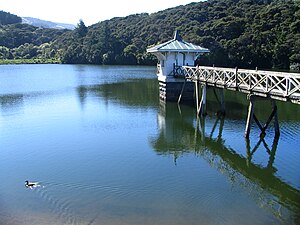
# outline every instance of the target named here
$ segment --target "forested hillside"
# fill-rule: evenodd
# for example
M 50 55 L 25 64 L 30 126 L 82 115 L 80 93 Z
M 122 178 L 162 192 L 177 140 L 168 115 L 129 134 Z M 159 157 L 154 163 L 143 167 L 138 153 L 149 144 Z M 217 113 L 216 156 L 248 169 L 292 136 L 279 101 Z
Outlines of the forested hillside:
M 88 32 L 83 35 L 77 35 L 76 30 L 57 41 L 59 48 L 63 48 L 64 53 L 62 59 L 64 63 L 144 64 L 153 62 L 151 56 L 145 53 L 147 46 L 166 41 L 173 37 L 174 30 L 179 29 L 184 39 L 210 49 L 211 53 L 202 63 L 223 66 L 237 66 L 243 68 L 275 68 L 288 69 L 291 63 L 300 63 L 300 12 L 299 3 L 294 1 L 280 0 L 209 0 L 205 2 L 194 3 L 169 9 L 149 15 L 145 14 L 133 15 L 123 18 L 116 18 L 96 24 L 88 28 Z
M 50 44 L 61 35 L 67 32 L 67 30 L 48 29 L 44 29 L 33 26 L 26 24 L 21 24 L 22 18 L 12 14 L 6 12 L 0 11 L 0 60 L 9 60 L 16 59 L 14 60 L 35 59 L 39 59 L 40 62 L 45 62 L 45 60 L 50 60 L 50 62 L 56 61 L 60 61 L 59 58 L 58 51 L 51 48 Z
M 0 11 L 0 25 L 5 25 L 10 24 L 21 23 L 22 21 L 21 17 L 19 17 L 15 15 L 8 13 L 9 12 Z
M 202 2 L 194 3 L 165 10 L 156 13 L 131 15 L 123 18 L 115 18 L 86 27 L 82 20 L 74 31 L 65 33 L 56 37 L 54 41 L 49 41 L 49 45 L 54 55 L 59 56 L 62 63 L 122 64 L 156 64 L 156 59 L 145 51 L 148 46 L 166 41 L 172 38 L 175 30 L 180 30 L 181 36 L 186 40 L 210 49 L 211 53 L 202 59 L 199 63 L 220 66 L 247 68 L 261 68 L 268 69 L 272 68 L 287 69 L 293 64 L 300 63 L 300 1 L 286 0 L 209 0 Z
M 52 62 L 55 57 L 57 62 L 59 60 L 58 51 L 52 48 L 50 44 L 57 38 L 61 35 L 69 31 L 66 30 L 62 30 L 42 28 L 35 27 L 27 24 L 11 24 L 9 25 L 0 25 L 0 59 L 32 59 L 36 58 L 41 60 L 39 61 L 45 61 L 45 59 L 51 59 Z

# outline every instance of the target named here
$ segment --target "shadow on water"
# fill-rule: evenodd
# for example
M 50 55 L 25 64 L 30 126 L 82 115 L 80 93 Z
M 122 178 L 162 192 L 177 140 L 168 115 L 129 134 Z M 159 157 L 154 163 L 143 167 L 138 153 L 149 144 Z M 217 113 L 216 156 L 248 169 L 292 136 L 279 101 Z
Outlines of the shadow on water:
M 237 184 L 245 189 L 253 198 L 258 205 L 272 212 L 274 216 L 283 221 L 288 218 L 297 223 L 300 221 L 300 191 L 283 181 L 275 175 L 277 170 L 274 166 L 275 157 L 278 144 L 278 139 L 274 139 L 270 148 L 264 139 L 260 139 L 256 142 L 241 140 L 244 144 L 246 153 L 246 157 L 239 154 L 232 147 L 225 145 L 225 140 L 222 136 L 224 131 L 224 123 L 225 119 L 220 117 L 214 117 L 215 121 L 212 127 L 207 128 L 205 118 L 196 118 L 195 112 L 190 109 L 186 108 L 182 110 L 176 104 L 162 104 L 158 116 L 159 135 L 150 141 L 155 151 L 160 155 L 173 155 L 175 165 L 178 159 L 185 154 L 192 154 L 197 155 L 204 159 L 213 167 L 223 174 L 227 176 L 229 181 L 233 184 Z M 268 161 L 266 166 L 252 162 L 252 158 L 257 150 L 260 146 L 264 147 L 269 156 Z
M 15 94 L 13 95 L 4 95 L 0 96 L 0 106 L 1 111 L 4 115 L 8 114 L 12 114 L 22 111 L 23 106 L 24 102 L 24 98 L 23 94 Z
M 80 103 L 83 107 L 87 99 L 89 95 L 101 97 L 105 99 L 105 101 L 116 101 L 123 105 L 142 107 L 148 107 L 159 108 L 159 88 L 157 79 L 132 79 L 125 82 L 108 83 L 96 85 L 81 85 L 77 88 L 77 92 Z M 247 111 L 249 103 L 247 99 L 247 95 L 230 91 L 225 91 L 226 117 L 237 119 L 243 119 L 246 124 Z M 294 104 L 277 101 L 279 120 L 282 116 L 286 120 L 293 121 L 299 121 L 300 108 Z M 212 91 L 209 88 L 207 95 L 207 107 L 208 113 L 213 114 L 216 112 L 216 105 L 218 104 Z M 257 102 L 256 114 L 260 119 L 268 116 L 266 113 L 266 102 Z
M 116 101 L 123 105 L 141 107 L 157 107 L 159 98 L 158 97 L 158 83 L 156 79 L 146 79 L 144 80 L 134 79 L 126 82 L 118 83 L 110 83 L 98 85 L 85 86 L 81 86 L 77 88 L 78 95 L 82 108 L 85 103 L 88 96 L 91 95 L 103 98 L 105 102 L 112 101 Z

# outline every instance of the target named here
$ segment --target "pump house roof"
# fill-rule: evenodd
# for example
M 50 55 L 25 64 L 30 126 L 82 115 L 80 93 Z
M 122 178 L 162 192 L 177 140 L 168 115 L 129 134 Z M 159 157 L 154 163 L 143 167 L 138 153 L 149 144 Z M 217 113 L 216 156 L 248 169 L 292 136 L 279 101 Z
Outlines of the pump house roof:
M 183 40 L 182 39 L 178 31 L 176 31 L 173 39 L 164 43 L 151 47 L 147 49 L 147 52 L 151 53 L 160 52 L 184 52 L 203 53 L 207 53 L 210 51 L 206 48 L 204 48 L 200 46 L 195 45 L 191 43 L 186 42 Z

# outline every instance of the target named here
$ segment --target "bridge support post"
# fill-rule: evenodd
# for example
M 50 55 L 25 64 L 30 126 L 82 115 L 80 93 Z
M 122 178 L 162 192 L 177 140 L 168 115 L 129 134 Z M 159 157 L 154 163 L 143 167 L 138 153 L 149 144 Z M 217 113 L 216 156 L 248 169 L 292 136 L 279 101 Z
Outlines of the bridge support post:
M 245 135 L 246 138 L 249 139 L 250 132 L 251 128 L 252 120 L 254 120 L 261 131 L 261 133 L 260 135 L 262 139 L 264 137 L 266 133 L 265 132 L 269 125 L 272 119 L 274 118 L 275 138 L 279 139 L 280 132 L 278 118 L 277 112 L 277 108 L 275 100 L 271 100 L 272 104 L 272 111 L 267 121 L 264 126 L 261 125 L 258 119 L 254 113 L 255 104 L 255 100 L 260 97 L 253 96 L 255 95 L 250 95 L 249 98 L 250 102 L 249 104 L 247 120 L 246 124 Z M 265 98 L 262 99 L 265 100 Z
M 220 108 L 217 112 L 217 115 L 220 116 L 225 116 L 225 102 L 224 93 L 224 89 L 216 88 L 218 89 L 214 88 L 213 87 L 214 94 L 218 103 L 220 104 Z M 218 90 L 218 93 L 220 94 L 217 94 L 216 90 Z
M 195 86 L 195 90 L 196 100 L 197 114 L 198 116 L 199 108 L 199 94 L 198 81 L 196 81 L 194 82 Z
M 200 103 L 199 100 L 200 98 L 199 83 L 198 81 L 195 81 L 195 89 L 196 101 L 197 111 L 197 115 L 205 116 L 206 114 L 206 108 L 207 90 L 208 86 L 206 85 L 202 85 L 201 90 L 202 88 L 202 93 Z M 225 114 L 225 105 L 224 90 L 222 89 L 218 89 L 219 96 L 218 98 L 218 94 L 216 92 L 215 88 L 213 88 L 215 96 L 217 100 L 220 105 L 220 108 L 217 113 L 218 116 L 224 116 Z M 219 98 L 220 96 L 220 100 Z
M 200 104 L 199 109 L 197 113 L 203 116 L 207 115 L 206 114 L 206 99 L 207 91 L 207 87 L 208 86 L 204 85 L 202 87 L 202 94 Z
M 278 139 L 280 135 L 279 123 L 278 121 L 277 106 L 275 100 L 273 100 L 272 103 L 272 105 L 274 113 L 274 120 L 275 134 L 275 138 L 277 138 Z
M 185 79 L 180 93 L 177 103 L 179 104 L 181 100 L 184 90 L 186 83 L 186 79 Z
M 221 106 L 219 113 L 219 114 L 224 115 L 225 115 L 225 102 L 224 93 L 224 89 L 219 89 L 220 93 L 220 108 Z
M 247 121 L 246 122 L 245 136 L 248 140 L 249 138 L 251 127 L 252 122 L 253 118 L 254 110 L 255 100 L 254 96 L 251 95 L 249 100 L 250 100 L 248 111 Z

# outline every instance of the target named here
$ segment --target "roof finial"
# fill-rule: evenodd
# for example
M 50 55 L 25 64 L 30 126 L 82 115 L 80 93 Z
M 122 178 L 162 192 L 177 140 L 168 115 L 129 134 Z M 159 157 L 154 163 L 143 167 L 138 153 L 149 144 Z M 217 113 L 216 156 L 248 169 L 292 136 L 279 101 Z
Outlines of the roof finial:
M 175 40 L 182 41 L 182 39 L 180 35 L 178 30 L 175 30 L 174 39 Z

